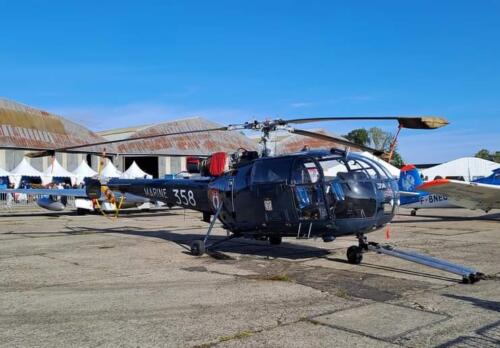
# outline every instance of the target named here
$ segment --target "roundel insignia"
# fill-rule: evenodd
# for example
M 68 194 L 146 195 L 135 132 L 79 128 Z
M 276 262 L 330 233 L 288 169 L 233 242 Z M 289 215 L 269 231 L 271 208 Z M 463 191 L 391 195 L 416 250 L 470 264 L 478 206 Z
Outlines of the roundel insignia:
M 218 209 L 221 203 L 219 192 L 220 191 L 216 189 L 212 189 L 210 190 L 209 191 L 209 200 L 211 201 L 214 208 L 214 209 Z

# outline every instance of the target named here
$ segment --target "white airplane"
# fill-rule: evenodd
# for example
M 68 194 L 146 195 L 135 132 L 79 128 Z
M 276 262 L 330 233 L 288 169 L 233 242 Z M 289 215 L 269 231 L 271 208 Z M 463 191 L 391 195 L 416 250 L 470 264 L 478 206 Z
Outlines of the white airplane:
M 479 179 L 469 182 L 447 179 L 437 179 L 427 182 L 423 182 L 417 170 L 414 166 L 410 165 L 402 168 L 399 182 L 399 186 L 402 193 L 400 200 L 402 207 L 413 208 L 411 215 L 416 215 L 416 210 L 424 208 L 454 208 L 459 207 L 471 209 L 480 209 L 486 212 L 492 209 L 500 209 L 500 169 L 495 169 L 489 177 Z

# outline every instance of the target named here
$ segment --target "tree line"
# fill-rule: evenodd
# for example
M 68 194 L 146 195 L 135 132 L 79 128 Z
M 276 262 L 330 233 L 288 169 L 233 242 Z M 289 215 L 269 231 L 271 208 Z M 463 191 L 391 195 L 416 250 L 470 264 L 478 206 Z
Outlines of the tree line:
M 500 163 L 500 151 L 490 152 L 490 151 L 486 149 L 482 149 L 476 153 L 475 156 L 475 157 L 491 161 L 498 163 Z
M 393 133 L 384 131 L 376 126 L 368 129 L 362 128 L 355 129 L 351 131 L 343 137 L 357 144 L 374 148 L 374 149 L 383 151 L 389 153 L 391 144 L 395 136 Z M 486 149 L 482 149 L 475 154 L 475 157 L 495 162 L 500 164 L 500 151 L 491 152 Z M 395 150 L 390 164 L 400 168 L 404 165 L 404 161 L 400 154 Z
M 387 153 L 390 151 L 391 144 L 396 136 L 393 133 L 384 131 L 377 127 L 373 127 L 368 129 L 362 128 L 355 129 L 351 131 L 343 137 L 357 144 L 365 146 L 371 147 L 377 150 L 383 151 Z M 391 160 L 391 164 L 399 168 L 400 168 L 404 165 L 404 161 L 400 154 L 395 150 Z

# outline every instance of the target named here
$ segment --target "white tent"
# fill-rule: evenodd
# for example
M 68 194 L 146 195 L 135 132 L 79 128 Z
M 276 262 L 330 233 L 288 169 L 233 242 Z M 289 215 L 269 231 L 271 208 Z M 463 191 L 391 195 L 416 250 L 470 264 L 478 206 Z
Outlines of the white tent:
M 443 178 L 448 177 L 462 177 L 467 181 L 472 181 L 479 178 L 488 176 L 492 174 L 492 170 L 500 167 L 500 164 L 490 161 L 473 157 L 465 157 L 422 170 L 423 175 L 429 179 L 427 180 L 432 180 L 438 176 Z
M 76 182 L 76 175 L 63 168 L 57 160 L 58 159 L 54 158 L 51 164 L 43 173 L 43 174 L 45 178 L 49 178 L 49 182 L 50 180 L 51 182 L 54 177 L 69 178 L 73 186 Z
M 78 184 L 82 182 L 85 178 L 93 177 L 93 176 L 97 175 L 97 172 L 92 169 L 87 163 L 84 159 L 82 161 L 78 167 L 72 172 L 76 177 L 76 183 Z
M 100 174 L 102 177 L 111 178 L 118 178 L 120 177 L 122 173 L 113 165 L 113 163 L 109 161 L 106 165 L 102 170 Z
M 130 167 L 124 172 L 122 173 L 121 178 L 125 179 L 129 179 L 144 178 L 152 179 L 152 175 L 148 174 L 141 169 L 136 163 L 135 160 Z
M 44 182 L 44 175 L 40 172 L 31 166 L 27 159 L 23 157 L 23 159 L 11 172 L 11 174 L 14 180 L 15 187 L 18 187 L 23 176 L 30 177 L 40 177 Z

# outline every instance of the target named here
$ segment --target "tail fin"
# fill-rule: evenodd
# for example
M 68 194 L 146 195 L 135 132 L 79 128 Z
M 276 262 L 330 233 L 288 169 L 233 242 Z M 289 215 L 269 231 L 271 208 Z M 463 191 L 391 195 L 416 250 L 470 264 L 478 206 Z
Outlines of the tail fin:
M 398 183 L 400 191 L 411 192 L 415 192 L 415 188 L 423 183 L 423 181 L 417 169 L 414 165 L 407 165 L 402 167 L 400 173 L 400 177 Z

